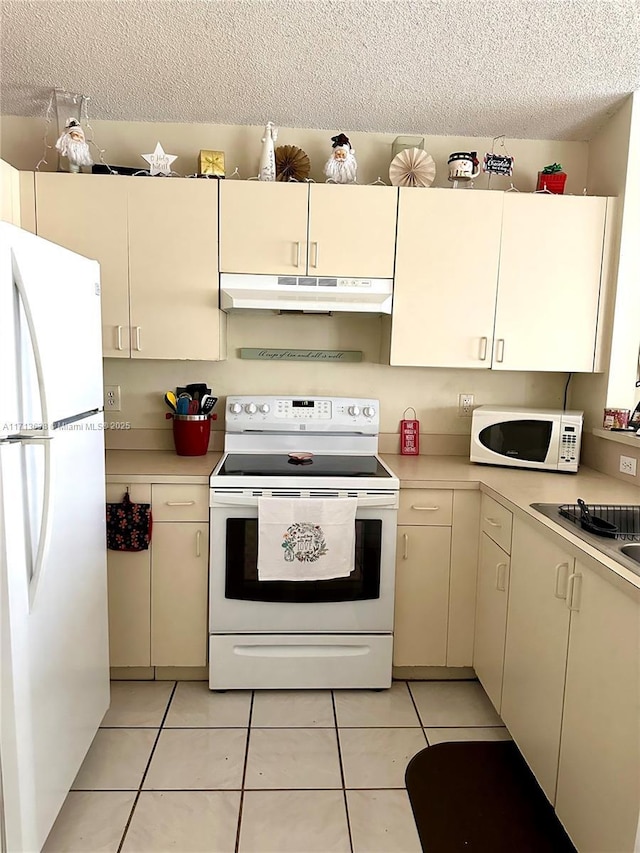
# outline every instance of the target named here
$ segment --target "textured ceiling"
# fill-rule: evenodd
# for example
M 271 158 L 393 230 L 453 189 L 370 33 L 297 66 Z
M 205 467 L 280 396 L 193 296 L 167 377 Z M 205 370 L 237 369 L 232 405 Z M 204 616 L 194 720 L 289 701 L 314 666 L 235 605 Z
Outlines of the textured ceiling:
M 42 115 L 54 85 L 91 96 L 91 118 L 130 121 L 202 122 L 261 126 L 267 120 L 290 127 L 419 134 L 555 139 L 588 139 L 628 93 L 640 87 L 640 2 L 548 0 L 477 0 L 430 2 L 337 0 L 246 2 L 231 0 L 1 0 L 0 109 L 3 114 Z

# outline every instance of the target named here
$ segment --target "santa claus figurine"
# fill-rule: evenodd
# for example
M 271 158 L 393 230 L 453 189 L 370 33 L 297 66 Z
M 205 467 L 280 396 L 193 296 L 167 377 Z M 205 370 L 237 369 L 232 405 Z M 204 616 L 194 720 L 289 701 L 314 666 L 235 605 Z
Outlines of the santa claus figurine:
M 327 182 L 343 184 L 356 183 L 357 164 L 352 147 L 347 136 L 341 133 L 339 135 L 332 137 L 333 152 L 325 165 L 324 172 L 327 177 Z
M 65 126 L 65 129 L 57 141 L 55 146 L 61 155 L 68 158 L 70 171 L 76 173 L 80 172 L 80 166 L 91 166 L 93 162 L 85 136 L 84 132 L 79 122 L 75 118 L 70 118 Z

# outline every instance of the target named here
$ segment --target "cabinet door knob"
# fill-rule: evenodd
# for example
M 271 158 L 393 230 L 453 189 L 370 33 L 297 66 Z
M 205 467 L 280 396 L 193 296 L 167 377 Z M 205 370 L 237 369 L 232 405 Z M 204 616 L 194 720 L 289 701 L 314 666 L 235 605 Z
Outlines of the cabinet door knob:
M 485 521 L 491 526 L 496 528 L 500 528 L 502 526 L 501 523 L 500 523 L 489 517 L 485 517 Z
M 135 326 L 135 347 L 136 351 L 141 351 L 141 326 Z
M 573 573 L 569 575 L 567 587 L 567 594 L 566 599 L 568 610 L 579 611 L 579 603 L 576 607 L 575 601 L 576 595 L 575 596 L 576 581 L 583 578 L 580 573 Z
M 196 503 L 193 499 L 188 501 L 166 501 L 166 506 L 191 506 Z
M 407 560 L 408 558 L 408 545 L 409 537 L 407 533 L 404 533 L 403 536 L 403 560 Z
M 438 506 L 429 506 L 411 505 L 411 509 L 417 511 L 437 511 L 441 508 Z
M 296 252 L 296 257 L 295 264 L 296 268 L 300 268 L 301 254 L 301 244 L 300 240 L 295 242 Z
M 497 564 L 496 569 L 496 589 L 500 591 L 506 591 L 506 575 L 507 563 L 502 562 Z
M 116 325 L 116 349 L 120 351 L 124 350 L 123 349 L 122 338 L 122 333 L 123 327 L 120 325 Z
M 319 260 L 319 251 L 318 242 L 314 240 L 311 245 L 313 252 L 313 256 L 314 260 L 311 264 L 312 267 L 317 268 Z
M 504 355 L 505 339 L 496 339 L 496 362 L 501 363 L 504 361 Z
M 200 529 L 196 533 L 196 557 L 199 558 L 201 557 L 201 540 L 202 534 Z
M 554 594 L 556 598 L 566 600 L 568 589 L 568 582 L 567 584 L 569 566 L 568 562 L 561 562 L 555 566 L 555 581 Z M 561 580 L 564 580 L 563 587 L 564 585 L 564 592 L 560 591 Z M 560 571 L 563 569 L 567 569 L 567 573 Z
M 479 360 L 485 361 L 487 357 L 488 345 L 488 337 L 484 336 L 480 338 L 480 347 Z

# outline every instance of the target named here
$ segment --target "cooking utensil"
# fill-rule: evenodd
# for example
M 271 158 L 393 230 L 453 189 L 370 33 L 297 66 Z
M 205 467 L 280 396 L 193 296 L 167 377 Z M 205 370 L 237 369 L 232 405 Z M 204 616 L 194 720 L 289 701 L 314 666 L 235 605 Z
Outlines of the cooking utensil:
M 192 399 L 188 405 L 188 414 L 194 415 L 199 414 L 200 405 L 197 399 Z
M 209 394 L 204 394 L 200 401 L 200 414 L 209 414 L 212 410 L 216 403 L 218 398 L 214 397 Z
M 585 529 L 598 535 L 604 536 L 615 537 L 618 527 L 602 518 L 591 514 L 587 505 L 582 499 L 578 498 L 576 503 L 579 505 L 581 514 L 581 526 Z
M 205 394 L 210 392 L 205 383 L 194 383 L 186 385 L 186 391 L 191 395 L 192 399 L 200 401 Z
M 174 393 L 169 391 L 164 394 L 164 400 L 167 405 L 173 412 L 177 412 L 177 399 Z
M 191 401 L 187 396 L 180 396 L 177 401 L 177 414 L 185 415 L 189 414 L 189 405 Z

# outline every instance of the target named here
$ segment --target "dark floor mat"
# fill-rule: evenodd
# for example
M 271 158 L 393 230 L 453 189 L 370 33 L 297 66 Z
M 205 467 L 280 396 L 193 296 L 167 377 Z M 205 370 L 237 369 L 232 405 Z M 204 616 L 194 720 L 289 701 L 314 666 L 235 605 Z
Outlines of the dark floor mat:
M 411 759 L 406 772 L 406 784 L 424 853 L 557 853 L 576 853 L 575 849 L 515 744 L 510 741 L 462 742 L 441 743 L 423 750 Z

